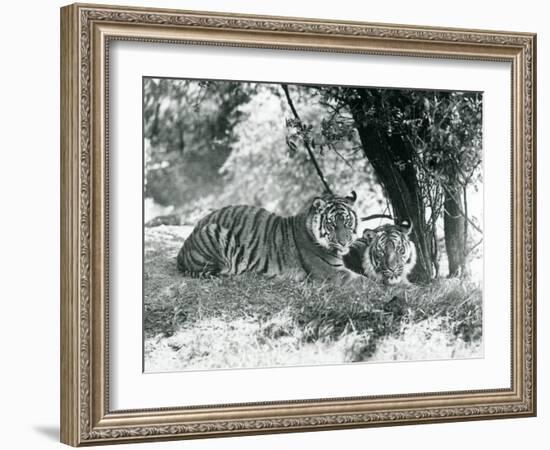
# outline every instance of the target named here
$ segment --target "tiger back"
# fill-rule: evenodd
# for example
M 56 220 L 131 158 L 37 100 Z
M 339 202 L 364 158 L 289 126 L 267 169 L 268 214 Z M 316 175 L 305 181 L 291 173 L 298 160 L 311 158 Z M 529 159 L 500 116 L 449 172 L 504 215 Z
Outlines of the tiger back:
M 344 266 L 343 256 L 354 239 L 357 227 L 357 216 L 353 207 L 356 197 L 354 191 L 351 196 L 345 197 L 326 195 L 316 198 L 300 213 L 295 216 L 283 217 L 256 206 L 227 206 L 209 214 L 199 221 L 190 235 L 183 244 L 177 256 L 177 264 L 180 271 L 195 277 L 200 276 L 235 275 L 247 272 L 264 274 L 268 276 L 289 275 L 298 279 L 309 277 L 324 279 L 339 276 L 352 278 L 355 274 Z

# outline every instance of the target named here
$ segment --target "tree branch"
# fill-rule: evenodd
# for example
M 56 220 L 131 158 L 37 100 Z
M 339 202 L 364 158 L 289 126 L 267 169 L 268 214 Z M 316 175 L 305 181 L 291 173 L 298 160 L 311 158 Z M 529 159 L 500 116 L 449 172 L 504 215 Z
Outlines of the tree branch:
M 353 165 L 336 149 L 334 145 L 330 144 L 328 144 L 327 147 L 333 151 L 347 166 L 353 169 Z
M 312 150 L 307 140 L 303 140 L 304 144 L 317 173 L 323 184 L 326 192 L 331 194 L 333 193 L 321 170 L 319 166 Z M 299 116 L 291 98 L 288 89 L 288 85 L 284 84 L 280 84 L 284 92 L 289 106 L 295 118 L 300 124 L 302 127 L 302 122 Z
M 483 235 L 483 230 L 476 225 L 464 212 L 459 206 L 457 209 L 460 216 L 461 216 L 470 223 L 471 226 L 477 231 L 481 234 Z M 445 184 L 442 184 L 442 186 L 445 191 L 455 202 L 458 206 L 460 204 L 457 198 Z
M 361 221 L 366 221 L 379 218 L 385 218 L 393 220 L 395 220 L 393 216 L 388 215 L 384 214 L 374 214 L 365 217 L 361 217 Z

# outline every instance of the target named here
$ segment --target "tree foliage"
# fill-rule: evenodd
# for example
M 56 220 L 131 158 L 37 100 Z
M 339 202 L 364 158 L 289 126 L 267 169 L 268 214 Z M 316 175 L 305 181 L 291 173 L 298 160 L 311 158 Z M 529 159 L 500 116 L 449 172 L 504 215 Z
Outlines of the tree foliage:
M 146 143 L 146 197 L 152 197 L 158 203 L 165 205 L 186 203 L 195 199 L 198 191 L 205 189 L 209 192 L 217 186 L 218 172 L 229 156 L 236 138 L 232 130 L 241 120 L 239 106 L 248 101 L 255 89 L 255 85 L 231 82 L 161 79 L 147 78 L 144 83 L 144 136 Z

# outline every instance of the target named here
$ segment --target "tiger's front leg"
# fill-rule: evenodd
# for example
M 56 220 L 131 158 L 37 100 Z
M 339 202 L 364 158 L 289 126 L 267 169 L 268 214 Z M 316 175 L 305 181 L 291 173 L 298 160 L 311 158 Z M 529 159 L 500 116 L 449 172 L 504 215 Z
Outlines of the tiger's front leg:
M 334 284 L 338 286 L 345 286 L 349 284 L 357 281 L 361 281 L 361 276 L 352 271 L 345 269 L 339 270 L 334 273 L 329 275 L 324 278 L 324 280 L 330 283 Z
M 269 279 L 284 280 L 289 280 L 295 282 L 302 282 L 306 281 L 310 278 L 306 271 L 302 269 L 289 269 L 285 271 L 280 273 L 265 276 Z

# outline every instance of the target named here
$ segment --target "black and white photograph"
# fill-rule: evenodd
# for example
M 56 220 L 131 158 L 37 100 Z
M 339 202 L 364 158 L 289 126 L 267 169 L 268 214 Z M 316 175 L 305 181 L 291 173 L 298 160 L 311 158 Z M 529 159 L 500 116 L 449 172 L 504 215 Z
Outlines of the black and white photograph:
M 483 179 L 482 92 L 440 91 L 368 87 L 143 77 L 144 224 L 143 327 L 144 372 L 153 372 L 476 358 L 483 357 Z

